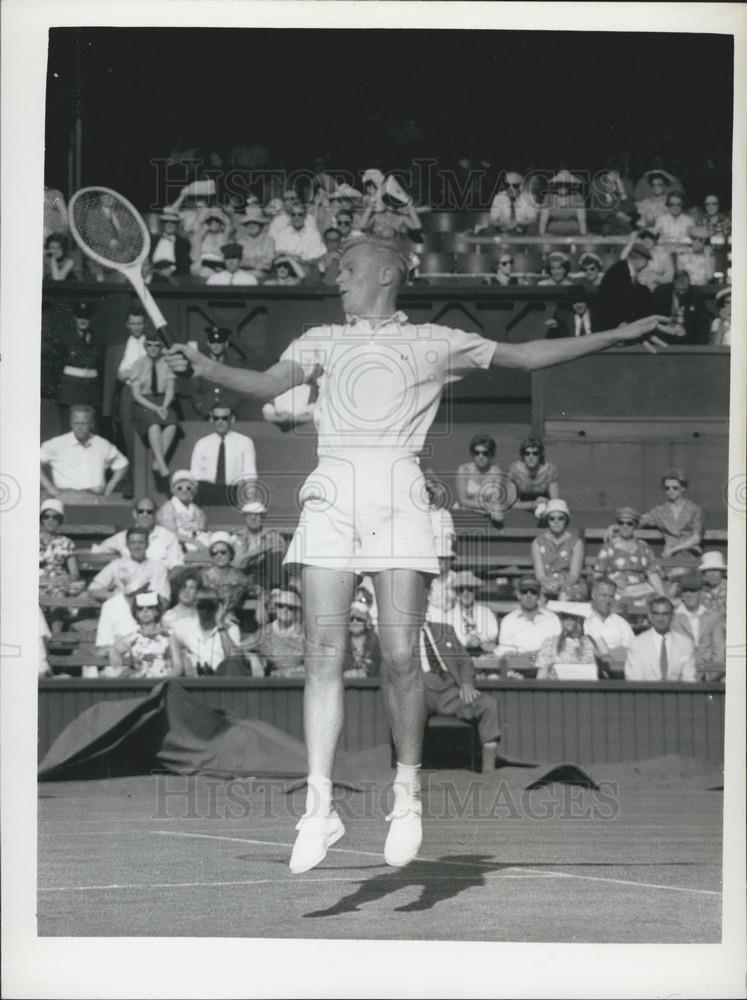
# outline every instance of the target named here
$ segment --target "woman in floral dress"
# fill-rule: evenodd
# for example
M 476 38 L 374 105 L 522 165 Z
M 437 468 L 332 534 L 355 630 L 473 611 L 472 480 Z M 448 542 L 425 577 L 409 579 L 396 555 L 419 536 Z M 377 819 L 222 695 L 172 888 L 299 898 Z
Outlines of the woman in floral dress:
M 624 506 L 616 511 L 616 523 L 599 552 L 594 567 L 595 577 L 605 577 L 615 584 L 617 591 L 617 600 L 628 613 L 645 608 L 646 601 L 655 593 L 667 596 L 654 554 L 645 540 L 636 537 L 636 530 L 641 520 L 641 514 L 632 507 Z
M 132 602 L 133 615 L 138 625 L 137 631 L 116 641 L 110 650 L 110 666 L 107 671 L 107 675 L 160 679 L 176 675 L 172 659 L 170 636 L 168 632 L 161 624 L 161 613 L 157 594 L 150 592 L 136 594 Z
M 532 543 L 531 550 L 535 574 L 541 585 L 544 596 L 553 598 L 568 599 L 572 595 L 578 597 L 583 596 L 578 589 L 581 584 L 581 574 L 583 569 L 584 545 L 577 533 L 568 529 L 571 514 L 567 503 L 561 499 L 553 499 L 548 502 L 545 511 L 547 529 L 539 534 Z
M 39 560 L 39 598 L 62 597 L 74 596 L 84 590 L 84 582 L 80 580 L 75 545 L 71 538 L 58 533 L 64 519 L 64 505 L 59 499 L 49 498 L 42 501 L 40 509 Z M 53 632 L 59 631 L 70 616 L 66 608 L 50 606 L 47 612 L 48 622 Z

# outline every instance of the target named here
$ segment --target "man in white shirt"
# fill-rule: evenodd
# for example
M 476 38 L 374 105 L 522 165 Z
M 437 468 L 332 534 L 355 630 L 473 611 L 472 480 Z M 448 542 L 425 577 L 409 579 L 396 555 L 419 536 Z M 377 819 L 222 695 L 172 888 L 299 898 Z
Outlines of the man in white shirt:
M 488 605 L 475 599 L 476 591 L 484 585 L 471 571 L 460 571 L 455 573 L 452 585 L 457 597 L 457 601 L 447 620 L 453 627 L 458 639 L 470 654 L 489 653 L 494 650 L 498 639 L 499 631 L 497 618 Z
M 602 676 L 608 676 L 622 669 L 627 653 L 634 639 L 634 634 L 628 622 L 621 616 L 612 611 L 616 590 L 615 586 L 609 579 L 601 578 L 594 583 L 591 595 L 591 614 L 584 620 L 584 633 L 595 642 L 597 657 L 602 665 Z
M 184 620 L 174 626 L 171 639 L 173 663 L 177 674 L 192 676 L 212 675 L 226 671 L 227 660 L 242 658 L 239 649 L 240 633 L 237 624 L 225 624 L 225 608 L 216 591 L 206 588 L 198 591 L 195 603 L 197 617 Z
M 494 197 L 490 211 L 490 220 L 492 225 L 500 231 L 515 234 L 521 234 L 537 220 L 538 211 L 531 194 L 522 190 L 524 179 L 521 174 L 509 170 L 505 176 L 504 188 Z
M 184 564 L 184 556 L 178 539 L 172 531 L 155 523 L 156 505 L 150 497 L 144 497 L 134 502 L 132 513 L 134 525 L 148 532 L 148 543 L 146 551 L 146 559 L 162 563 L 168 571 Z M 114 534 L 103 541 L 92 546 L 92 553 L 113 553 L 119 556 L 129 557 L 130 553 L 127 543 L 127 529 Z
M 235 243 L 227 243 L 220 248 L 224 259 L 224 270 L 218 271 L 209 276 L 206 283 L 211 286 L 256 286 L 258 282 L 256 277 L 248 271 L 240 268 L 243 251 L 242 245 Z
M 635 637 L 628 651 L 625 667 L 625 679 L 631 681 L 659 681 L 696 682 L 695 649 L 691 640 L 682 634 L 672 631 L 673 603 L 666 597 L 656 596 L 649 604 L 649 620 L 652 627 Z
M 279 232 L 275 238 L 275 245 L 277 254 L 286 253 L 298 258 L 307 263 L 317 260 L 325 255 L 326 248 L 316 227 L 308 220 L 306 208 L 300 204 L 292 206 L 289 214 L 290 224 Z
M 689 230 L 695 226 L 695 220 L 683 212 L 683 196 L 678 192 L 672 192 L 667 196 L 666 203 L 667 210 L 657 217 L 653 227 L 654 231 L 658 233 L 662 242 L 671 243 L 690 243 Z
M 251 438 L 230 429 L 235 422 L 235 416 L 230 406 L 218 403 L 211 408 L 210 419 L 215 428 L 214 433 L 202 437 L 195 443 L 192 454 L 190 471 L 200 485 L 200 498 L 209 502 L 212 497 L 217 502 L 226 502 L 226 487 L 242 482 L 255 480 L 257 476 L 255 447 Z
M 111 442 L 93 433 L 93 408 L 88 406 L 73 406 L 71 410 L 71 432 L 42 442 L 40 454 L 40 484 L 50 495 L 68 500 L 89 499 L 93 495 L 110 496 L 124 476 L 129 466 L 128 461 Z M 44 472 L 44 466 L 49 466 L 51 479 Z M 111 473 L 110 479 L 106 480 L 107 471 Z M 73 494 L 83 494 L 79 498 Z
M 557 615 L 538 606 L 540 587 L 539 581 L 533 575 L 527 575 L 520 578 L 518 588 L 519 608 L 508 613 L 501 622 L 497 655 L 515 654 L 530 655 L 536 654 L 545 640 L 550 637 L 560 636 L 561 624 Z

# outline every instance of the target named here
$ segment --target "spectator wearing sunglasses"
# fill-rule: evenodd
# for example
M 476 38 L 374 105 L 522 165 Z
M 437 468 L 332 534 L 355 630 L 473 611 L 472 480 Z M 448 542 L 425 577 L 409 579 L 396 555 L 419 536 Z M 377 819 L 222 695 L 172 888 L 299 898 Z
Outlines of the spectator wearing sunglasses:
M 281 590 L 274 598 L 275 620 L 261 628 L 256 643 L 256 650 L 263 659 L 266 675 L 284 677 L 304 675 L 304 633 L 301 614 L 301 597 L 293 590 Z
M 494 262 L 495 273 L 488 280 L 489 284 L 496 285 L 504 287 L 509 286 L 515 286 L 526 283 L 513 273 L 514 258 L 510 251 L 504 249 L 496 258 Z
M 474 511 L 487 515 L 494 523 L 501 524 L 503 520 L 503 511 L 505 504 L 505 488 L 504 477 L 499 466 L 493 461 L 496 454 L 496 442 L 491 436 L 479 434 L 472 438 L 469 448 L 472 460 L 457 467 L 456 478 L 457 508 Z
M 667 195 L 666 202 L 666 210 L 658 216 L 654 224 L 653 229 L 659 236 L 662 243 L 677 244 L 690 243 L 689 231 L 695 224 L 694 219 L 683 211 L 684 201 L 683 195 L 677 190 Z
M 615 586 L 615 597 L 619 607 L 626 613 L 645 612 L 647 600 L 655 594 L 666 595 L 656 557 L 646 541 L 636 537 L 636 531 L 641 521 L 641 515 L 634 507 L 622 506 L 615 511 L 615 528 L 608 531 L 608 538 L 599 550 L 593 568 L 594 575 L 609 580 Z
M 517 509 L 535 511 L 538 505 L 544 506 L 549 499 L 555 499 L 559 497 L 558 471 L 554 464 L 546 461 L 543 441 L 536 437 L 529 437 L 520 444 L 519 459 L 511 464 L 508 474 L 509 478 L 516 488 L 517 498 L 513 506 Z
M 204 511 L 194 501 L 198 486 L 197 481 L 189 470 L 177 470 L 173 474 L 170 481 L 172 496 L 159 509 L 156 516 L 157 522 L 175 534 L 185 551 L 196 551 L 207 546 L 209 542 L 207 531 L 207 518 Z
M 298 202 L 290 208 L 289 217 L 289 225 L 279 231 L 275 239 L 275 245 L 278 256 L 287 254 L 299 259 L 305 263 L 309 263 L 318 260 L 324 256 L 326 252 L 325 246 L 315 225 L 307 218 L 307 208 Z
M 365 603 L 354 601 L 351 606 L 350 613 L 349 633 L 350 639 L 343 666 L 343 677 L 379 677 L 381 664 L 381 654 L 378 636 L 373 626 L 369 610 Z
M 364 235 L 362 230 L 354 225 L 354 214 L 350 211 L 346 209 L 338 211 L 334 218 L 334 226 L 340 232 L 341 240 L 341 245 L 344 245 L 347 241 L 360 238 Z
M 156 506 L 153 500 L 146 496 L 135 501 L 132 508 L 132 519 L 135 526 L 148 532 L 148 541 L 146 558 L 163 564 L 168 571 L 183 565 L 184 559 L 182 549 L 174 532 L 156 523 Z M 127 533 L 126 529 L 110 536 L 101 542 L 92 546 L 92 553 L 110 553 L 120 556 L 130 556 L 127 544 Z
M 576 532 L 569 529 L 571 514 L 567 503 L 561 499 L 552 499 L 547 503 L 544 513 L 544 520 L 547 526 L 532 542 L 531 551 L 535 574 L 542 586 L 543 594 L 551 598 L 563 600 L 582 598 L 576 586 L 580 583 L 584 560 L 584 544 Z
M 641 516 L 640 526 L 657 528 L 664 535 L 665 541 L 661 557 L 668 558 L 677 555 L 682 559 L 694 563 L 700 555 L 703 536 L 703 509 L 685 496 L 688 485 L 688 479 L 685 472 L 678 468 L 672 468 L 665 471 L 661 481 L 666 498 L 665 502 L 656 506 Z
M 666 202 L 668 194 L 673 190 L 674 178 L 665 172 L 649 171 L 639 182 L 634 193 L 638 215 L 638 226 L 653 227 L 658 217 L 666 211 Z
M 211 406 L 210 419 L 215 431 L 196 440 L 191 456 L 190 471 L 199 486 L 201 499 L 209 503 L 227 503 L 227 487 L 237 487 L 244 483 L 254 482 L 257 478 L 255 446 L 251 438 L 244 434 L 234 431 L 235 415 L 230 406 L 219 403 Z
M 525 233 L 537 222 L 538 210 L 531 194 L 523 189 L 524 179 L 521 174 L 514 171 L 507 171 L 501 191 L 497 193 L 492 202 L 490 212 L 490 223 L 497 231 L 518 235 Z
M 601 283 L 604 272 L 604 268 L 601 258 L 596 254 L 592 252 L 584 252 L 579 259 L 579 266 L 580 274 L 579 281 L 582 287 L 588 292 L 595 292 Z
M 731 217 L 729 213 L 721 211 L 719 195 L 710 193 L 705 196 L 702 209 L 697 212 L 697 224 L 706 228 L 712 245 L 722 245 L 728 241 L 731 235 Z
M 556 615 L 539 605 L 541 586 L 539 580 L 531 575 L 524 575 L 519 580 L 517 590 L 519 607 L 508 613 L 501 621 L 499 633 L 499 644 L 496 651 L 498 655 L 516 654 L 525 655 L 535 655 L 542 646 L 546 639 L 559 636 L 561 632 L 560 620 Z
M 219 531 L 211 534 L 208 549 L 211 561 L 211 565 L 202 571 L 202 586 L 216 591 L 231 621 L 235 619 L 244 601 L 247 581 L 243 573 L 232 565 L 236 555 L 235 544 L 229 532 Z
M 483 586 L 483 582 L 470 571 L 458 571 L 453 576 L 452 587 L 456 595 L 456 603 L 446 621 L 452 625 L 459 640 L 470 655 L 477 656 L 483 653 L 492 653 L 497 643 L 499 631 L 497 618 L 487 603 L 476 600 L 476 594 Z

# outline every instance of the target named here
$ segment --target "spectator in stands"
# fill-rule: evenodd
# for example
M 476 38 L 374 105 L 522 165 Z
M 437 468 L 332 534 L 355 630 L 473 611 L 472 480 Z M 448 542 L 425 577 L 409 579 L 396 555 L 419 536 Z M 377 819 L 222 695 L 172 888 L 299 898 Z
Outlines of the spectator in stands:
M 569 258 L 566 254 L 559 251 L 555 251 L 548 254 L 545 263 L 545 268 L 548 272 L 548 276 L 540 279 L 536 284 L 540 287 L 555 287 L 570 286 L 572 282 L 569 276 L 571 264 Z
M 175 376 L 162 357 L 162 343 L 157 333 L 149 332 L 145 337 L 146 355 L 133 363 L 128 378 L 133 400 L 133 423 L 136 430 L 153 455 L 152 470 L 167 478 L 170 473 L 166 457 L 174 441 L 178 428 L 178 418 L 172 406 L 175 393 Z
M 202 571 L 202 586 L 217 592 L 226 610 L 227 619 L 235 620 L 245 599 L 246 579 L 243 573 L 232 565 L 236 555 L 235 545 L 230 534 L 224 531 L 217 531 L 210 536 L 209 551 L 211 565 Z
M 604 272 L 603 264 L 601 258 L 595 253 L 587 251 L 581 255 L 579 262 L 579 266 L 581 273 L 580 283 L 587 292 L 594 292 L 600 287 Z
M 579 191 L 581 180 L 566 170 L 562 170 L 550 180 L 549 192 L 539 213 L 539 234 L 570 235 L 585 235 L 587 231 L 587 220 L 584 200 Z
M 689 274 L 685 271 L 676 271 L 672 284 L 659 286 L 653 294 L 653 311 L 665 316 L 670 316 L 678 329 L 684 329 L 684 336 L 677 336 L 673 334 L 663 334 L 662 339 L 668 342 L 685 345 L 707 343 L 709 335 L 708 316 L 700 291 L 692 287 Z
M 342 236 L 340 230 L 334 227 L 330 227 L 324 230 L 323 238 L 327 253 L 315 263 L 321 282 L 336 287 L 336 281 L 339 274 L 339 268 L 341 257 L 341 244 Z
M 476 592 L 483 587 L 483 582 L 470 571 L 459 571 L 454 574 L 451 585 L 456 595 L 456 604 L 446 620 L 453 628 L 458 639 L 471 655 L 493 652 L 497 643 L 499 631 L 497 618 L 487 603 L 476 601 Z
M 727 567 L 722 554 L 716 551 L 708 551 L 703 553 L 699 566 L 699 570 L 703 577 L 704 585 L 701 596 L 703 603 L 708 607 L 717 610 L 720 614 L 723 622 L 726 623 L 727 601 L 727 583 L 726 579 Z
M 126 473 L 129 463 L 112 443 L 93 433 L 94 412 L 91 406 L 71 406 L 70 419 L 71 431 L 42 443 L 40 453 L 40 480 L 43 488 L 50 496 L 83 502 L 95 496 L 111 496 Z M 49 478 L 44 471 L 45 466 L 49 466 L 50 474 Z M 107 482 L 107 472 L 110 476 Z
M 567 290 L 563 302 L 558 305 L 552 319 L 546 323 L 548 330 L 546 335 L 548 339 L 587 336 L 600 330 L 594 303 L 590 304 L 588 294 L 582 286 L 570 286 Z
M 663 534 L 665 539 L 662 557 L 667 558 L 678 555 L 690 562 L 695 562 L 695 557 L 700 555 L 703 532 L 703 511 L 698 505 L 684 497 L 689 483 L 684 470 L 677 468 L 670 468 L 663 474 L 661 482 L 666 496 L 666 502 L 656 506 L 641 516 L 640 526 L 657 528 Z
M 567 503 L 561 499 L 550 499 L 545 508 L 544 517 L 547 527 L 532 542 L 531 551 L 535 574 L 546 596 L 562 600 L 567 600 L 575 587 L 580 584 L 584 558 L 584 547 L 583 542 L 576 532 L 569 529 L 571 514 Z
M 136 361 L 147 355 L 145 344 L 146 318 L 141 305 L 132 304 L 127 309 L 126 322 L 127 338 L 124 343 L 118 342 L 111 345 L 106 353 L 102 412 L 105 418 L 111 418 L 113 423 L 118 426 L 118 433 L 121 438 L 127 456 L 132 462 L 134 453 L 133 401 L 129 381 L 132 367 Z
M 129 555 L 116 558 L 106 565 L 88 585 L 88 595 L 102 604 L 96 636 L 96 646 L 110 647 L 117 639 L 134 631 L 136 627 L 127 598 L 139 592 L 146 591 L 157 593 L 165 606 L 171 597 L 166 568 L 161 562 L 147 559 L 148 532 L 132 525 L 127 531 L 127 546 Z
M 637 213 L 636 207 L 617 170 L 606 170 L 593 178 L 589 193 L 589 230 L 604 235 L 628 234 L 631 229 L 631 224 Z
M 43 204 L 43 231 L 45 240 L 52 234 L 58 234 L 67 235 L 69 228 L 66 205 L 63 193 L 57 189 L 45 186 Z
M 424 677 L 427 714 L 445 715 L 467 720 L 476 719 L 483 753 L 482 773 L 490 773 L 496 766 L 497 745 L 500 738 L 496 700 L 489 694 L 478 692 L 474 685 L 474 666 L 471 658 L 459 641 L 452 627 L 446 623 L 426 621 L 420 633 L 420 660 Z
M 488 279 L 486 279 L 487 283 L 504 287 L 523 284 L 526 283 L 513 273 L 514 259 L 509 249 L 504 249 L 498 254 L 493 263 L 495 273 Z
M 546 638 L 536 655 L 537 679 L 557 679 L 556 664 L 596 664 L 596 648 L 591 638 L 584 633 L 584 626 L 589 614 L 589 606 L 568 601 L 549 601 L 548 610 L 558 615 L 561 626 L 560 635 Z
M 161 233 L 156 237 L 152 238 L 149 259 L 155 273 L 159 274 L 165 277 L 184 277 L 190 274 L 190 242 L 177 231 L 181 220 L 178 212 L 171 209 L 166 209 L 157 216 L 161 223 Z
M 381 668 L 381 654 L 378 636 L 372 624 L 369 610 L 366 604 L 354 600 L 351 606 L 349 630 L 350 640 L 343 665 L 343 677 L 379 677 Z
M 196 599 L 201 583 L 201 572 L 196 568 L 186 568 L 178 573 L 172 580 L 172 601 L 171 606 L 163 615 L 162 624 L 170 633 L 176 625 L 182 621 L 197 620 Z
M 204 419 L 209 419 L 212 407 L 219 404 L 232 408 L 235 413 L 243 398 L 241 393 L 228 389 L 199 376 L 193 376 L 189 386 L 189 395 L 195 414 Z M 228 366 L 234 365 L 239 355 L 237 348 L 231 343 L 231 329 L 210 325 L 205 330 L 207 337 L 206 355 L 212 360 Z
M 225 243 L 221 248 L 221 253 L 223 258 L 224 268 L 211 274 L 207 279 L 207 285 L 214 286 L 256 286 L 258 282 L 255 275 L 246 270 L 241 270 L 242 247 L 238 242 Z
M 501 525 L 503 521 L 503 513 L 506 497 L 504 478 L 500 468 L 494 461 L 496 453 L 496 441 L 486 434 L 478 434 L 471 439 L 469 449 L 473 460 L 462 464 L 457 468 L 456 479 L 457 509 L 464 509 L 486 514 L 494 524 Z
M 666 212 L 666 200 L 671 188 L 671 175 L 657 171 L 649 171 L 639 183 L 646 182 L 646 192 L 642 194 L 635 193 L 637 200 L 636 205 L 638 212 L 638 225 L 642 227 L 653 228 L 659 216 Z
M 593 642 L 595 646 L 596 656 L 602 678 L 610 678 L 622 671 L 627 654 L 634 637 L 633 631 L 626 619 L 613 611 L 616 593 L 616 584 L 610 579 L 603 576 L 594 581 L 591 593 L 591 610 L 584 622 L 584 632 Z
M 226 486 L 238 487 L 242 484 L 255 481 L 257 476 L 255 447 L 251 437 L 233 430 L 235 415 L 230 406 L 216 404 L 211 407 L 210 418 L 215 431 L 197 440 L 192 451 L 190 471 L 199 485 L 201 498 L 226 503 Z
M 39 556 L 39 598 L 64 597 L 73 596 L 80 593 L 85 587 L 80 577 L 74 541 L 70 538 L 58 532 L 64 520 L 64 506 L 59 499 L 49 498 L 42 501 L 40 507 Z M 48 611 L 49 621 L 53 632 L 59 632 L 69 617 L 65 608 L 59 607 L 50 607 Z
M 191 242 L 191 274 L 207 279 L 214 273 L 223 269 L 224 263 L 221 247 L 227 242 L 229 222 L 228 218 L 220 208 L 206 207 L 198 214 L 194 232 Z
M 718 310 L 718 316 L 711 322 L 709 343 L 718 346 L 730 346 L 731 308 L 731 288 L 727 287 L 720 290 L 716 295 L 715 300 Z
M 295 190 L 288 189 L 284 192 L 282 200 L 274 199 L 265 207 L 265 214 L 271 215 L 268 233 L 275 243 L 277 248 L 277 239 L 281 232 L 290 225 L 292 211 L 298 207 L 304 208 L 301 200 Z M 305 224 L 310 229 L 317 229 L 314 217 L 307 217 Z
M 259 206 L 249 206 L 243 214 L 237 217 L 240 228 L 237 240 L 242 249 L 241 266 L 257 278 L 262 278 L 270 270 L 275 253 L 275 244 L 267 229 L 270 221 Z
M 70 419 L 70 407 L 74 405 L 85 405 L 99 411 L 101 407 L 102 377 L 104 366 L 103 348 L 99 339 L 91 328 L 91 322 L 94 310 L 86 301 L 75 301 L 72 306 L 73 322 L 60 330 L 51 349 L 54 353 L 54 363 L 60 376 L 57 391 L 57 398 L 62 424 L 68 424 Z
M 241 512 L 244 516 L 244 528 L 232 534 L 232 541 L 236 549 L 235 564 L 239 566 L 245 576 L 248 592 L 268 591 L 283 582 L 284 574 L 282 563 L 287 547 L 287 541 L 279 531 L 266 527 L 263 522 L 268 509 L 260 499 L 248 500 L 241 508 Z
M 257 651 L 264 661 L 266 674 L 277 676 L 298 676 L 304 673 L 304 650 L 303 627 L 301 619 L 301 599 L 295 591 L 283 589 L 275 599 L 274 604 L 276 615 L 275 620 L 261 628 L 256 645 Z
M 651 599 L 649 606 L 649 620 L 651 627 L 635 637 L 628 651 L 624 669 L 626 681 L 661 681 L 696 682 L 695 657 L 694 646 L 690 639 L 680 633 L 672 631 L 673 605 L 667 597 L 658 596 Z
M 148 539 L 146 558 L 163 564 L 168 571 L 183 565 L 184 559 L 182 550 L 176 535 L 171 531 L 155 522 L 156 506 L 153 500 L 146 496 L 135 501 L 132 508 L 133 525 L 147 533 Z M 115 533 L 103 541 L 92 546 L 92 553 L 111 553 L 123 557 L 129 557 L 130 553 L 127 544 L 127 529 Z
M 703 209 L 697 213 L 697 224 L 706 228 L 712 245 L 723 245 L 731 238 L 731 214 L 721 211 L 719 197 L 712 193 L 706 195 L 703 204 Z
M 711 250 L 707 243 L 709 236 L 708 231 L 705 227 L 693 226 L 689 231 L 691 246 L 677 255 L 677 270 L 686 272 L 689 276 L 691 284 L 695 286 L 702 286 L 710 283 L 713 279 L 715 271 L 715 259 Z
M 314 262 L 324 256 L 326 249 L 324 244 L 315 225 L 308 218 L 306 207 L 299 203 L 292 206 L 289 215 L 289 225 L 283 228 L 274 238 L 277 253 L 291 255 L 306 263 Z
M 500 232 L 515 235 L 521 235 L 533 227 L 537 219 L 538 209 L 530 193 L 523 190 L 524 179 L 521 174 L 514 171 L 507 171 L 501 188 L 492 201 L 490 212 L 490 224 Z
M 59 233 L 51 233 L 45 240 L 44 248 L 43 275 L 44 279 L 54 281 L 61 281 L 82 280 L 82 270 L 81 265 L 69 251 L 67 238 Z
M 243 659 L 240 649 L 240 632 L 236 623 L 226 623 L 226 609 L 215 591 L 202 588 L 197 591 L 195 606 L 197 618 L 186 618 L 174 625 L 171 635 L 171 650 L 175 674 L 190 676 L 206 676 L 241 673 L 240 666 Z
M 679 586 L 681 600 L 675 607 L 672 623 L 672 631 L 680 633 L 690 639 L 695 648 L 695 666 L 700 679 L 710 681 L 723 679 L 725 672 L 725 633 L 724 622 L 717 610 L 709 608 L 702 602 L 703 580 L 698 572 L 687 573 L 680 581 Z
M 650 290 L 640 283 L 640 274 L 653 258 L 651 252 L 642 242 L 634 242 L 631 247 L 626 259 L 619 260 L 607 270 L 598 289 L 596 301 L 601 329 L 608 330 L 651 314 L 653 310 Z
M 558 472 L 556 466 L 546 460 L 543 442 L 538 437 L 530 436 L 520 443 L 519 459 L 511 464 L 508 474 L 510 480 L 516 487 L 517 499 L 512 506 L 517 509 L 532 510 L 539 518 L 538 507 L 543 511 L 549 499 L 557 499 L 559 494 Z
M 637 610 L 641 601 L 648 601 L 655 593 L 666 595 L 656 558 L 646 541 L 636 537 L 636 530 L 641 520 L 641 513 L 629 506 L 622 506 L 615 511 L 616 523 L 607 530 L 604 543 L 600 549 L 593 568 L 594 574 L 611 581 L 617 590 L 616 596 L 622 607 L 628 613 Z
M 654 232 L 658 234 L 662 243 L 676 244 L 689 242 L 689 231 L 694 225 L 694 219 L 683 212 L 684 199 L 680 192 L 670 192 L 666 199 L 666 210 L 657 217 L 653 227 Z
M 651 258 L 643 269 L 638 272 L 638 282 L 652 291 L 660 285 L 670 283 L 674 276 L 674 257 L 671 247 L 658 246 L 659 237 L 657 233 L 645 229 L 633 234 L 621 253 L 621 260 L 626 260 L 637 241 L 650 252 Z
M 275 286 L 295 286 L 300 284 L 304 281 L 305 275 L 305 271 L 298 261 L 286 254 L 278 254 L 273 261 L 272 272 L 272 277 L 265 282 L 266 285 Z
M 393 176 L 389 175 L 381 183 L 371 203 L 364 211 L 360 220 L 359 227 L 365 234 L 384 239 L 395 237 L 409 237 L 417 243 L 422 229 L 420 220 L 414 208 L 412 197 L 405 192 Z
M 517 593 L 520 607 L 508 613 L 500 622 L 498 655 L 516 654 L 527 655 L 535 655 L 548 637 L 560 635 L 561 627 L 559 618 L 553 613 L 539 606 L 541 587 L 540 581 L 532 575 L 524 575 L 519 579 Z
M 171 642 L 168 631 L 163 627 L 158 594 L 151 592 L 137 593 L 130 601 L 131 611 L 137 624 L 135 631 L 116 640 L 109 650 L 111 672 L 107 670 L 107 676 L 159 679 L 175 676 L 175 671 L 171 653 Z
M 175 534 L 186 551 L 194 551 L 209 544 L 209 537 L 206 532 L 207 518 L 204 511 L 194 501 L 198 486 L 197 481 L 189 470 L 178 470 L 172 474 L 170 482 L 172 494 L 171 498 L 160 507 L 157 513 L 157 522 Z
M 343 245 L 348 240 L 361 238 L 364 234 L 362 230 L 354 226 L 354 214 L 348 210 L 341 210 L 336 214 L 335 221 L 335 226 L 341 234 L 341 241 Z

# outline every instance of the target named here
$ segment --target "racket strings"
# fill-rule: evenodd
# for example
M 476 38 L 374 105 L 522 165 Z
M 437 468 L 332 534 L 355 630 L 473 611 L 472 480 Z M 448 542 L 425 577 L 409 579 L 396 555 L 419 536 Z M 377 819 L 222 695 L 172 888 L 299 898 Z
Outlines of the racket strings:
M 83 243 L 94 253 L 116 265 L 126 265 L 137 261 L 143 252 L 145 244 L 144 235 L 138 220 L 128 206 L 120 201 L 112 194 L 93 190 L 82 192 L 72 206 L 73 223 Z

